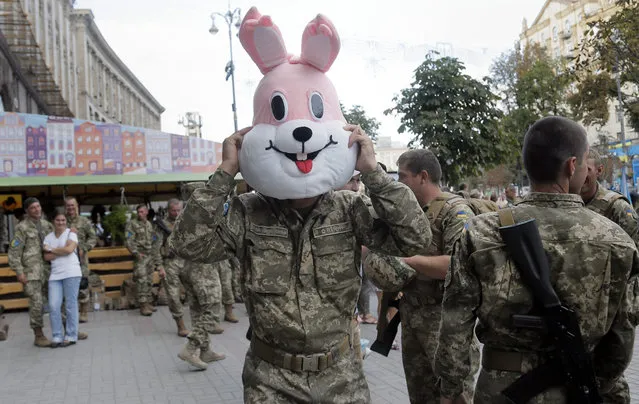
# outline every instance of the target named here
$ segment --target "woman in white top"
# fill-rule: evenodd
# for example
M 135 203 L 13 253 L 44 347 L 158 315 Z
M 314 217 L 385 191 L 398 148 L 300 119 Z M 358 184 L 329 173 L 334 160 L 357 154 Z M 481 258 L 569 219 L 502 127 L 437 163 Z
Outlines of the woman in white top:
M 80 264 L 76 250 L 78 242 L 77 234 L 67 228 L 67 222 L 64 210 L 57 208 L 54 218 L 54 232 L 49 233 L 44 240 L 45 261 L 51 261 L 51 274 L 49 280 L 48 295 L 50 310 L 50 319 L 52 331 L 52 348 L 69 346 L 75 344 L 78 338 L 78 324 L 79 320 L 78 301 L 79 288 L 82 274 Z M 62 325 L 61 310 L 63 298 L 65 303 L 66 313 L 66 335 Z

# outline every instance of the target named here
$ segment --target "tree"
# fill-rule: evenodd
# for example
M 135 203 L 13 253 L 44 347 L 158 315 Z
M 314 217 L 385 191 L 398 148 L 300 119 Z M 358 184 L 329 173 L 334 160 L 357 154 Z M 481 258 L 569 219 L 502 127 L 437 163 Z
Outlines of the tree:
M 490 91 L 489 85 L 472 78 L 464 73 L 465 67 L 459 60 L 449 57 L 435 58 L 436 53 L 427 54 L 424 62 L 415 70 L 414 79 L 409 88 L 403 89 L 399 95 L 392 98 L 395 106 L 385 111 L 385 115 L 392 114 L 401 115 L 401 124 L 398 130 L 399 134 L 410 131 L 413 135 L 408 147 L 423 147 L 433 151 L 441 164 L 445 183 L 457 184 L 464 178 L 480 174 L 482 170 L 500 164 L 510 152 L 510 142 L 500 132 L 498 123 L 502 113 L 496 106 L 497 97 Z
M 501 105 L 505 112 L 501 125 L 502 130 L 516 140 L 516 152 L 513 156 L 511 163 L 515 162 L 520 154 L 524 136 L 529 127 L 540 118 L 550 115 L 569 115 L 566 101 L 572 78 L 559 60 L 552 59 L 540 45 L 527 45 L 523 48 L 517 45 L 514 49 L 499 56 L 493 63 L 490 69 L 492 86 L 501 97 Z
M 614 77 L 619 71 L 622 88 L 622 97 L 623 110 L 635 131 L 639 131 L 639 99 L 636 95 L 636 90 L 639 85 L 639 36 L 636 31 L 639 26 L 639 0 L 617 0 L 620 9 L 607 20 L 602 19 L 588 24 L 590 29 L 585 33 L 577 63 L 577 74 L 581 82 L 577 93 L 571 102 L 584 120 L 600 124 L 604 124 L 609 120 L 607 102 L 612 99 L 617 99 L 617 89 Z M 632 90 L 630 94 L 623 92 L 623 88 Z
M 363 107 L 359 105 L 355 105 L 347 111 L 340 102 L 340 107 L 345 118 L 348 123 L 352 124 L 359 125 L 367 135 L 371 138 L 374 143 L 376 143 L 378 136 L 378 132 L 380 125 L 379 121 L 374 118 L 368 117 Z

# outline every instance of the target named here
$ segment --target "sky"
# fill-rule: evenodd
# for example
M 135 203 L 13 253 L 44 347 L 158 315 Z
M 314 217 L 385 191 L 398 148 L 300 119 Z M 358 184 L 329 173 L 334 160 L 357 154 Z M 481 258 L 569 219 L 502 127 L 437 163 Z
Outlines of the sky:
M 491 61 L 501 53 L 513 47 L 521 32 L 523 17 L 530 24 L 542 8 L 545 0 L 326 0 L 319 2 L 304 0 L 232 0 L 231 9 L 240 8 L 242 15 L 254 4 L 263 15 L 270 15 L 282 33 L 289 53 L 299 54 L 304 26 L 320 12 L 328 17 L 336 27 L 342 43 L 340 54 L 328 73 L 344 106 L 362 105 L 367 113 L 381 122 L 380 136 L 389 136 L 405 145 L 410 138 L 408 134 L 398 135 L 399 117 L 385 116 L 383 111 L 393 106 L 392 98 L 411 83 L 413 72 L 429 49 L 460 58 L 466 65 L 468 74 L 479 79 L 488 74 Z M 221 141 L 233 132 L 231 83 L 226 81 L 224 69 L 229 59 L 228 26 L 219 17 L 216 24 L 221 31 L 216 35 L 209 34 L 212 12 L 226 13 L 229 3 L 225 0 L 76 0 L 76 8 L 92 9 L 98 27 L 111 48 L 166 110 L 162 115 L 162 131 L 183 134 L 185 129 L 178 123 L 179 117 L 190 111 L 200 113 L 203 123 L 202 130 L 204 138 Z M 251 124 L 253 93 L 262 75 L 242 47 L 233 26 L 233 49 L 235 66 L 238 124 L 240 128 Z

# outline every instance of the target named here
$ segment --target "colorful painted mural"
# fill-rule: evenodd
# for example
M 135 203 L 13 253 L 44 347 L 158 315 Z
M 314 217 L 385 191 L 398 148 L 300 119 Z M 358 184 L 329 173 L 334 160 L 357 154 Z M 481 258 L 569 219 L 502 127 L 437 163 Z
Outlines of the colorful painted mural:
M 221 161 L 222 147 L 220 143 L 161 132 L 154 130 L 121 125 L 50 116 L 10 113 L 0 113 L 0 177 L 45 176 L 70 176 L 136 174 L 191 173 L 213 172 Z

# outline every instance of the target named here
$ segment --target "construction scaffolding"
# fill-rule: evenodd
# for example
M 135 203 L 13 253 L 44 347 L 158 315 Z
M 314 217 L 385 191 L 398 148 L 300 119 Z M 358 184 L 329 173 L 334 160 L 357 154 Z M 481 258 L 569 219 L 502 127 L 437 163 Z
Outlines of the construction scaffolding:
M 36 41 L 31 24 L 24 11 L 20 0 L 0 0 L 0 32 L 9 46 L 9 50 L 17 61 L 23 75 L 48 106 L 53 115 L 64 117 L 74 117 L 67 102 L 64 98 L 62 91 L 56 82 L 52 71 L 45 61 L 44 53 Z

